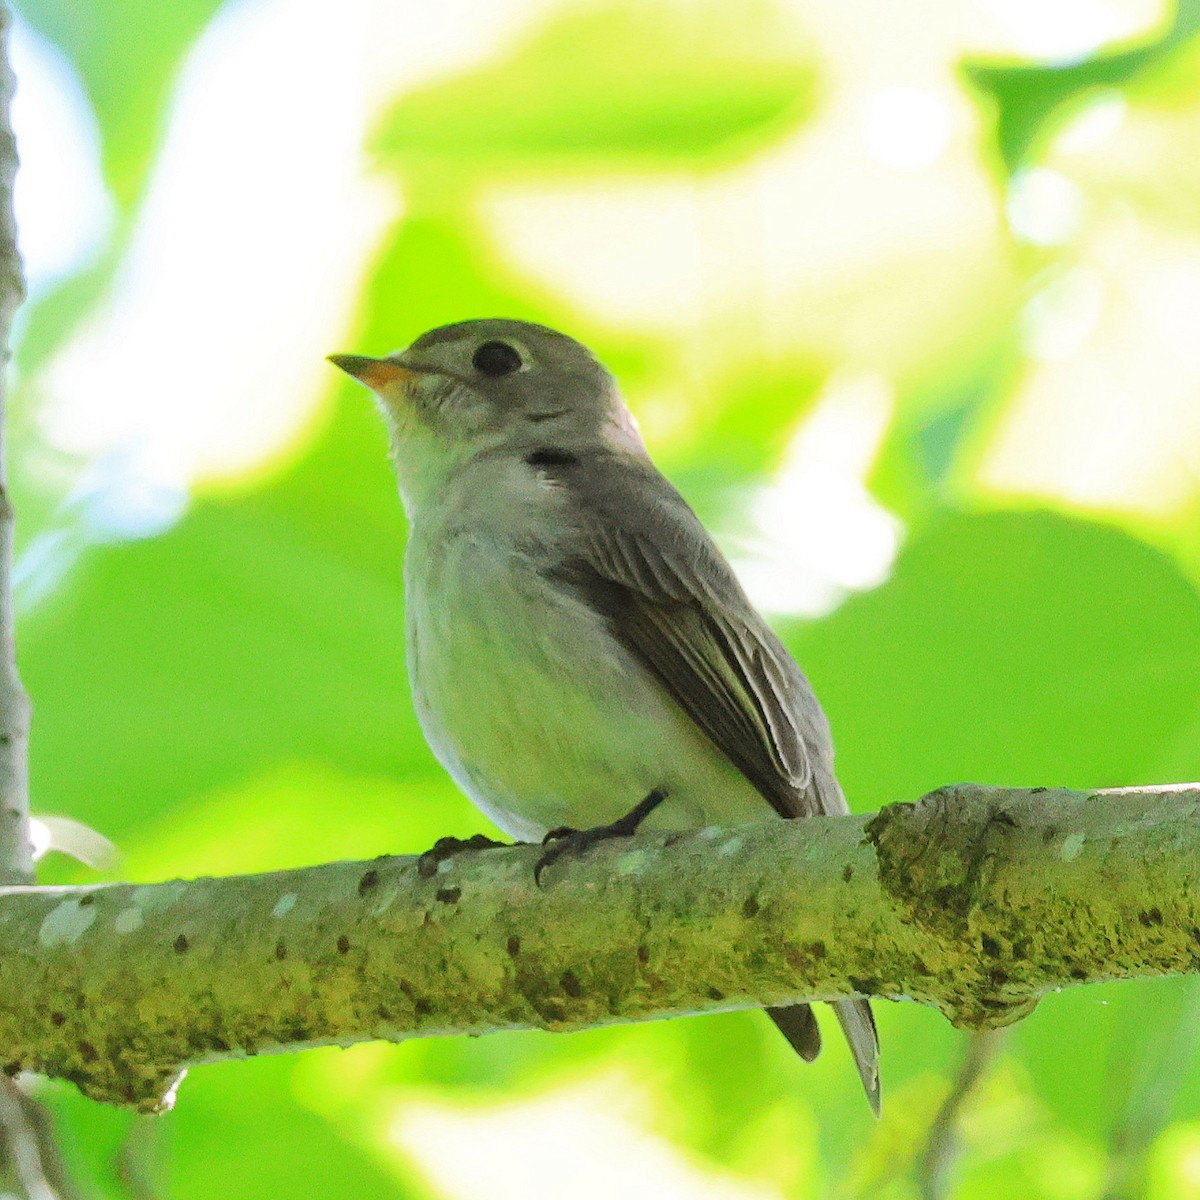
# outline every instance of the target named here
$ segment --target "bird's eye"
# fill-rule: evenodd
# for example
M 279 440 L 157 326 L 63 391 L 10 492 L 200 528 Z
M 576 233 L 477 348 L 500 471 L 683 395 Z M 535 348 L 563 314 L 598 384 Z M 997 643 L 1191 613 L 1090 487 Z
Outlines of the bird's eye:
M 481 374 L 491 377 L 505 376 L 515 372 L 522 367 L 522 359 L 517 350 L 507 343 L 500 341 L 491 341 L 480 345 L 473 355 L 472 364 Z

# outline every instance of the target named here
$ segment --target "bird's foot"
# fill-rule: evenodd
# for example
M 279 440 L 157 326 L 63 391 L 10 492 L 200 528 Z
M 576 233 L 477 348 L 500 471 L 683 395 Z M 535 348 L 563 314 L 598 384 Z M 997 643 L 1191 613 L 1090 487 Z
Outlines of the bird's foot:
M 417 865 L 418 875 L 424 879 L 436 875 L 440 863 L 465 851 L 481 850 L 490 848 L 503 847 L 508 844 L 496 840 L 482 834 L 477 834 L 465 840 L 450 836 L 439 838 L 432 848 L 420 855 Z
M 623 838 L 632 836 L 648 816 L 666 799 L 667 793 L 662 789 L 655 789 L 626 814 L 612 823 L 581 830 L 570 827 L 561 827 L 548 831 L 543 840 L 544 852 L 534 868 L 535 883 L 540 887 L 542 872 L 566 853 L 579 856 L 598 843 L 614 838 Z

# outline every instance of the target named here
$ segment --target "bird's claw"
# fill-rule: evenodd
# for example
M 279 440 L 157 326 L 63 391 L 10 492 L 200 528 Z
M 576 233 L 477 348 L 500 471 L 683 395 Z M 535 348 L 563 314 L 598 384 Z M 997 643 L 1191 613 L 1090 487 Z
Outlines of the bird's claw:
M 654 789 L 628 813 L 612 823 L 581 830 L 566 826 L 551 829 L 543 838 L 544 851 L 534 868 L 535 884 L 541 888 L 541 877 L 544 870 L 568 852 L 579 857 L 596 844 L 614 838 L 631 837 L 642 823 L 666 798 L 667 792 L 662 789 Z

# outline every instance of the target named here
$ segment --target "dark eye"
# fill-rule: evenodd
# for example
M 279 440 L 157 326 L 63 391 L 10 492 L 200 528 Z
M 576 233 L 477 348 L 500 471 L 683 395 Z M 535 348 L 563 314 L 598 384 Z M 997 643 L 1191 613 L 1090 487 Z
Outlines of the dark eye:
M 481 374 L 492 377 L 499 377 L 513 373 L 521 368 L 522 360 L 517 350 L 507 343 L 499 341 L 491 341 L 480 345 L 473 355 L 472 364 Z

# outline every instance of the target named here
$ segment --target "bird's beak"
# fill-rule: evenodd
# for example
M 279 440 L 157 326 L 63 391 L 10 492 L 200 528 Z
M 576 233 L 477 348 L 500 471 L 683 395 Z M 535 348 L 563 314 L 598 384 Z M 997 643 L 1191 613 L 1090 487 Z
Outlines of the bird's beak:
M 374 391 L 379 392 L 390 384 L 406 382 L 419 373 L 393 358 L 375 358 L 357 355 L 333 354 L 326 359 Z

